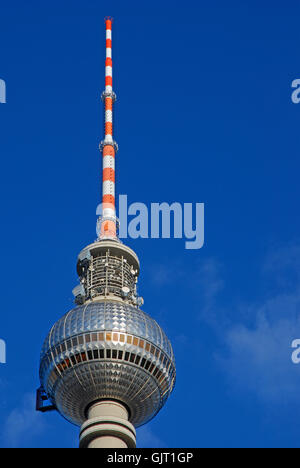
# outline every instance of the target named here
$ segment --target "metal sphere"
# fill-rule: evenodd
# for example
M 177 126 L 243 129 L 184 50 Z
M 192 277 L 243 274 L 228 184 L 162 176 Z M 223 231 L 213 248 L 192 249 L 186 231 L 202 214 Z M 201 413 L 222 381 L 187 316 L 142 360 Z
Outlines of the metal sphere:
M 114 399 L 124 403 L 129 411 L 130 421 L 137 427 L 152 419 L 162 407 L 172 391 L 175 381 L 175 363 L 171 344 L 163 331 L 155 320 L 141 310 L 122 301 L 93 301 L 74 308 L 54 324 L 43 345 L 40 362 L 40 376 L 41 384 L 52 402 L 65 418 L 76 425 L 81 425 L 86 419 L 86 411 L 93 402 L 103 399 Z

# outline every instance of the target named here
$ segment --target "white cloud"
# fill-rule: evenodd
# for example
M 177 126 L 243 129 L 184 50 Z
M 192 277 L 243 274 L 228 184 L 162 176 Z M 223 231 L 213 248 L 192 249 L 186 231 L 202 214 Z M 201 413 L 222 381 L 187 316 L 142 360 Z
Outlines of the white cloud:
M 171 261 L 168 265 L 164 264 L 159 264 L 153 265 L 148 268 L 148 273 L 153 283 L 156 287 L 159 287 L 167 285 L 171 285 L 175 282 L 179 280 L 184 274 L 184 270 L 180 262 L 176 261 Z
M 291 344 L 293 340 L 300 337 L 300 248 L 297 244 L 279 249 L 267 255 L 266 261 L 262 268 L 262 281 L 268 283 L 264 299 L 257 303 L 249 303 L 242 306 L 236 303 L 232 310 L 221 310 L 217 306 L 217 298 L 224 285 L 217 263 L 213 261 L 204 268 L 208 273 L 205 286 L 208 290 L 205 299 L 206 303 L 205 308 L 207 313 L 200 316 L 208 321 L 215 330 L 222 342 L 222 355 L 219 350 L 215 356 L 222 369 L 227 375 L 229 383 L 236 388 L 255 393 L 265 403 L 297 403 L 300 384 L 300 367 L 292 363 L 291 358 L 292 351 Z M 213 311 L 214 319 L 208 318 Z M 240 317 L 239 323 L 236 323 L 236 316 Z
M 228 353 L 227 357 L 216 356 L 222 367 L 230 377 L 232 382 L 246 390 L 254 391 L 262 400 L 271 402 L 296 401 L 298 397 L 300 385 L 300 369 L 292 363 L 291 358 L 292 351 L 291 344 L 294 338 L 300 337 L 300 317 L 276 318 L 271 318 L 272 311 L 279 307 L 283 316 L 285 311 L 294 306 L 299 310 L 300 302 L 300 295 L 293 296 L 279 297 L 266 302 L 256 313 L 256 321 L 252 329 L 242 324 L 233 325 L 230 329 L 226 330 L 224 340 Z
M 150 448 L 165 448 L 166 444 L 155 434 L 152 431 L 148 425 L 145 425 L 138 429 L 137 430 L 137 447 Z
M 194 278 L 197 278 L 197 287 L 201 287 L 201 292 L 200 296 L 203 303 L 201 308 L 201 312 L 200 316 L 208 322 L 212 324 L 214 323 L 220 310 L 217 311 L 216 300 L 218 296 L 224 288 L 224 281 L 221 275 L 221 265 L 216 259 L 210 258 L 201 263 L 198 269 L 197 274 Z
M 27 393 L 23 398 L 19 406 L 12 410 L 6 419 L 2 428 L 2 445 L 8 448 L 21 448 L 27 446 L 33 440 L 43 433 L 47 427 L 45 421 L 41 413 L 36 412 L 35 407 L 35 394 L 31 393 Z

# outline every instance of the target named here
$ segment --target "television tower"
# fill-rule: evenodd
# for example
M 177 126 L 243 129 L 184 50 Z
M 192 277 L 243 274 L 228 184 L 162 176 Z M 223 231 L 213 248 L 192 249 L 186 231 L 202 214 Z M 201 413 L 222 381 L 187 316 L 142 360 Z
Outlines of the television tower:
M 112 19 L 106 18 L 106 34 L 105 90 L 102 95 L 105 109 L 105 137 L 99 146 L 103 156 L 103 179 L 102 214 L 98 222 L 99 238 L 80 252 L 77 263 L 79 285 L 73 289 L 76 306 L 53 325 L 43 345 L 40 360 L 40 387 L 37 392 L 37 409 L 42 412 L 56 410 L 71 423 L 80 426 L 80 448 L 134 448 L 136 444 L 136 428 L 146 423 L 154 417 L 164 405 L 173 389 L 175 381 L 175 362 L 171 345 L 164 332 L 157 322 L 139 308 L 144 304 L 142 298 L 138 296 L 137 287 L 140 265 L 137 254 L 119 240 L 117 234 L 118 224 L 115 205 L 115 161 L 117 145 L 113 138 L 113 106 L 116 98 L 112 86 Z

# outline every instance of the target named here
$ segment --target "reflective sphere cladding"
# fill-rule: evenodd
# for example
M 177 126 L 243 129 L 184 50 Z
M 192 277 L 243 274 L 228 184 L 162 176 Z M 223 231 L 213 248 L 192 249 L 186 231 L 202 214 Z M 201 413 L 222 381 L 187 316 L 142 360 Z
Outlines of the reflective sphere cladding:
M 137 427 L 152 419 L 164 404 L 173 389 L 175 381 L 175 364 L 173 352 L 170 342 L 156 321 L 139 309 L 125 303 L 116 301 L 93 302 L 76 307 L 54 324 L 43 345 L 40 363 L 40 376 L 41 384 L 51 400 L 61 414 L 72 423 L 80 425 L 86 420 L 86 409 L 91 403 L 104 398 L 116 399 L 124 403 L 129 409 L 130 421 Z

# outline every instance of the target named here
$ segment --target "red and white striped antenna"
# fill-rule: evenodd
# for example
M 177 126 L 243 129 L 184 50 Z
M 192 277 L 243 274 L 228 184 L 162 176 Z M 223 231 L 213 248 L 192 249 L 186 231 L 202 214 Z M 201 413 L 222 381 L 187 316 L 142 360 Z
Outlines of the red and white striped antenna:
M 115 156 L 118 149 L 118 145 L 113 138 L 113 105 L 116 99 L 116 95 L 113 91 L 113 83 L 112 72 L 113 68 L 112 61 L 112 17 L 105 17 L 106 33 L 106 49 L 105 72 L 105 90 L 102 94 L 102 99 L 104 103 L 105 113 L 105 137 L 99 146 L 103 156 L 103 184 L 102 207 L 102 215 L 99 220 L 100 230 L 99 239 L 117 239 L 117 222 L 115 200 Z

